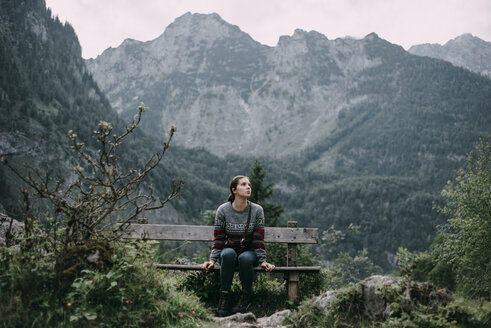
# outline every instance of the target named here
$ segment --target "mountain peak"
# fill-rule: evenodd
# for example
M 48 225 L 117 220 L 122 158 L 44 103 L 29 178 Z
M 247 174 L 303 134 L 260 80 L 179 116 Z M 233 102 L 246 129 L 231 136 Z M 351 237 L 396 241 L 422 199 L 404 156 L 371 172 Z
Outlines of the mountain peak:
M 121 46 L 129 46 L 142 43 L 143 42 L 130 38 L 125 39 L 122 43 Z
M 444 47 L 458 45 L 470 45 L 474 44 L 478 45 L 482 47 L 488 47 L 489 49 L 489 43 L 484 40 L 472 35 L 471 33 L 465 33 L 445 43 Z
M 380 39 L 380 37 L 374 32 L 373 32 L 369 34 L 364 37 L 364 39 L 369 40 L 367 41 L 372 41 Z
M 255 41 L 246 33 L 240 30 L 238 26 L 230 24 L 221 18 L 217 13 L 205 14 L 187 12 L 173 21 L 158 38 L 152 41 L 157 48 L 168 48 L 168 44 L 173 44 L 177 47 L 186 48 L 198 48 L 202 46 L 213 44 L 216 40 L 235 39 L 246 39 L 250 43 L 259 43 Z
M 465 33 L 461 35 L 456 37 L 454 40 L 457 41 L 457 40 L 462 41 L 469 40 L 478 39 L 480 38 L 475 37 L 470 33 Z
M 283 46 L 290 43 L 292 41 L 318 40 L 322 39 L 323 40 L 327 41 L 328 40 L 326 36 L 321 33 L 318 32 L 313 30 L 307 32 L 307 31 L 300 29 L 295 29 L 293 35 L 289 36 L 288 35 L 284 35 L 280 36 L 278 43 L 278 45 Z
M 199 39 L 203 38 L 210 39 L 219 39 L 232 36 L 237 33 L 245 33 L 240 30 L 238 26 L 230 24 L 223 20 L 217 13 L 205 14 L 187 12 L 183 15 L 175 19 L 166 29 L 164 33 L 167 37 L 173 37 L 185 35 L 189 36 L 192 35 Z
M 469 33 L 466 33 L 446 42 L 443 46 L 439 44 L 424 44 L 412 46 L 408 51 L 414 55 L 425 56 L 445 60 L 457 66 L 463 67 L 472 71 L 491 78 L 491 43 L 477 37 Z
M 186 12 L 186 13 L 176 18 L 172 24 L 188 24 L 189 22 L 193 22 L 197 23 L 201 22 L 212 21 L 218 22 L 223 24 L 230 25 L 222 19 L 220 15 L 216 13 L 205 14 L 197 13 Z

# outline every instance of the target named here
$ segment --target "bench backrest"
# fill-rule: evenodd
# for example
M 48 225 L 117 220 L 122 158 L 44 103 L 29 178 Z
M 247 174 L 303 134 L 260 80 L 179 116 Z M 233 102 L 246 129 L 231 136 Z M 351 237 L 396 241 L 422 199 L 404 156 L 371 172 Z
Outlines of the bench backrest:
M 213 226 L 181 225 L 153 224 L 131 224 L 125 231 L 124 238 L 129 238 L 155 240 L 170 240 L 193 241 L 204 241 L 208 242 L 213 240 Z M 265 232 L 265 243 L 272 243 L 307 244 L 318 244 L 318 228 L 301 228 L 279 227 L 266 227 Z

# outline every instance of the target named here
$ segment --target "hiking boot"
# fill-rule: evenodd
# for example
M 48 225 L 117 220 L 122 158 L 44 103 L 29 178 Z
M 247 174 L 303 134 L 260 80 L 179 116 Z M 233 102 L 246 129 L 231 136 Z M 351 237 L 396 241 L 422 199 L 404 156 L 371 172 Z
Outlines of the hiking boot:
M 243 291 L 237 305 L 232 308 L 232 313 L 243 313 L 247 312 L 250 307 L 252 303 L 252 293 L 250 293 Z
M 229 291 L 221 291 L 220 296 L 219 304 L 218 304 L 216 313 L 218 317 L 222 317 L 227 316 L 227 301 L 229 293 Z

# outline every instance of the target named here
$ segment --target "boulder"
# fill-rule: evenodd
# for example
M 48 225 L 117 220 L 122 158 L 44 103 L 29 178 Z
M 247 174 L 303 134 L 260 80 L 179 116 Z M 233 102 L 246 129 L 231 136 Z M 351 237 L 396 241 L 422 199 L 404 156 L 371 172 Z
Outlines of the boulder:
M 287 317 L 291 315 L 291 310 L 283 310 L 275 313 L 270 316 L 256 319 L 255 315 L 250 312 L 242 314 L 243 313 L 238 313 L 227 317 L 219 318 L 213 318 L 219 328 L 261 328 L 284 328 L 288 326 L 283 325 L 283 320 Z
M 396 289 L 401 288 L 402 280 L 399 278 L 389 276 L 375 275 L 362 282 L 363 289 L 363 293 L 364 315 L 373 320 L 381 320 L 387 318 L 390 314 L 390 303 L 381 291 L 381 288 Z
M 11 245 L 8 246 L 14 245 L 16 240 L 23 235 L 24 231 L 24 224 L 12 218 L 11 218 L 4 214 L 0 213 L 0 246 L 6 246 L 6 242 L 10 237 Z M 10 234 L 10 236 L 7 235 Z
M 356 293 L 362 301 L 360 309 L 362 311 L 361 315 L 372 321 L 377 321 L 381 322 L 386 320 L 397 312 L 410 312 L 412 306 L 419 304 L 437 306 L 448 303 L 451 299 L 450 293 L 443 289 L 437 290 L 431 283 L 425 282 L 408 282 L 402 278 L 398 277 L 378 275 L 374 275 L 347 289 L 326 292 L 313 300 L 313 305 L 327 314 L 329 313 L 338 296 L 341 297 L 345 295 L 347 290 L 351 294 Z M 410 287 L 408 291 L 408 283 Z

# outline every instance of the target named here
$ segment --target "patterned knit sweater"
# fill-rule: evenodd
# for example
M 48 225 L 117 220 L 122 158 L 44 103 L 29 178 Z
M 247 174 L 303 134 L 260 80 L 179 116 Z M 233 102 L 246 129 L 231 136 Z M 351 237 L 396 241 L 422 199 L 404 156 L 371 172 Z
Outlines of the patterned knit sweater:
M 251 246 L 256 254 L 260 264 L 266 260 L 266 254 L 264 242 L 264 214 L 263 209 L 260 205 L 250 202 L 248 206 L 243 211 L 238 211 L 234 209 L 231 202 L 227 202 L 219 206 L 216 215 L 214 227 L 214 235 L 213 244 L 210 256 L 210 260 L 218 261 L 221 251 L 225 247 L 228 240 L 232 240 L 232 242 L 240 242 L 243 236 L 245 230 L 250 206 L 252 206 L 250 223 L 246 235 L 246 240 L 252 240 Z

